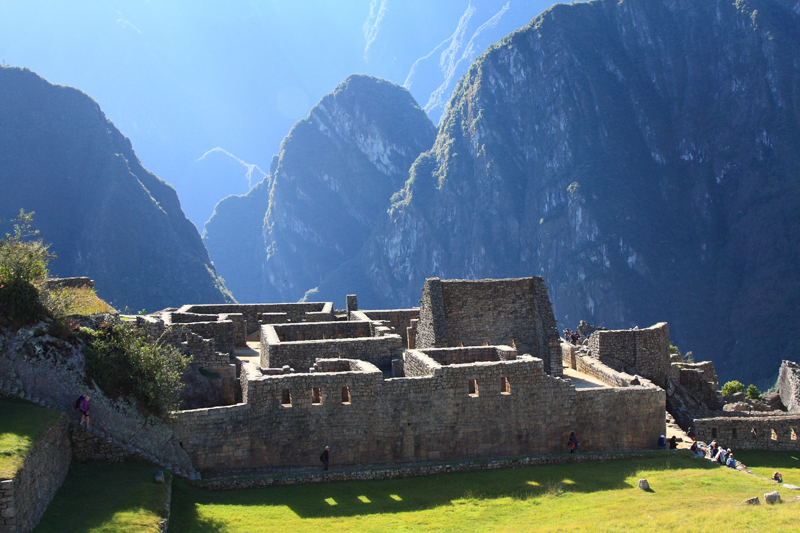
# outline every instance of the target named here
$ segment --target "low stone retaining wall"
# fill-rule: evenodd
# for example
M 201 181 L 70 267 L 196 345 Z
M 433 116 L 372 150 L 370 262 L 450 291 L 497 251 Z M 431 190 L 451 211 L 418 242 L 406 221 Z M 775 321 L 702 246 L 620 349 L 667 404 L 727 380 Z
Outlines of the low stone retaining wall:
M 447 464 L 411 464 L 393 468 L 370 470 L 330 471 L 324 474 L 320 473 L 292 475 L 276 475 L 263 477 L 214 479 L 194 484 L 210 490 L 224 490 L 305 484 L 407 478 L 466 472 L 545 465 L 552 465 L 592 461 L 608 461 L 633 458 L 642 458 L 662 456 L 670 451 L 633 452 L 569 454 L 503 458 Z M 676 452 L 686 454 L 686 451 Z
M 22 468 L 13 479 L 0 481 L 0 533 L 26 533 L 32 530 L 38 523 L 57 490 L 65 480 L 72 454 L 68 437 L 69 418 L 63 413 L 56 422 L 51 426 L 34 447 L 26 459 Z

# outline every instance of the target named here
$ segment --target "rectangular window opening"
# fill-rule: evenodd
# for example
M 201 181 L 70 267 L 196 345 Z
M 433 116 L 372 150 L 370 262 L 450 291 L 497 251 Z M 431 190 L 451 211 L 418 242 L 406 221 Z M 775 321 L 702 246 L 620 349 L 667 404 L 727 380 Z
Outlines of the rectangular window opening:
M 711 430 L 711 434 L 712 438 L 716 438 L 717 436 L 717 428 L 712 428 Z
M 318 387 L 314 387 L 313 389 L 312 387 L 312 404 L 315 405 L 322 405 L 321 388 Z
M 342 387 L 342 403 L 344 404 L 348 404 L 348 406 L 351 402 L 351 399 L 350 390 L 349 386 L 346 386 Z
M 732 428 L 731 431 L 731 437 L 734 439 L 738 438 L 737 437 L 737 428 Z
M 774 441 L 778 441 L 778 436 L 775 430 L 773 429 L 771 429 L 771 440 Z
M 791 440 L 798 440 L 798 434 L 796 428 L 790 428 L 790 436 Z
M 757 439 L 758 437 L 758 433 L 756 429 L 755 428 L 751 428 L 751 433 L 753 437 Z
M 501 394 L 508 395 L 512 394 L 511 393 L 510 382 L 508 377 L 502 377 L 501 380 Z
M 470 379 L 469 382 L 469 395 L 472 397 L 478 397 L 479 395 L 477 380 L 475 379 Z
M 290 389 L 285 389 L 283 390 L 282 401 L 282 406 L 285 407 L 290 407 L 292 406 L 292 402 L 291 393 Z

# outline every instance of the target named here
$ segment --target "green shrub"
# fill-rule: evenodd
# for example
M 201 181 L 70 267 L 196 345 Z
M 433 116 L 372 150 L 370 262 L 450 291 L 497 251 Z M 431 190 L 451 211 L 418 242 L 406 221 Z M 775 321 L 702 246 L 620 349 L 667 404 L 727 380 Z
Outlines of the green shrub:
M 130 324 L 116 324 L 104 323 L 96 333 L 89 334 L 81 328 L 79 330 L 88 344 L 86 351 L 86 370 L 88 378 L 94 380 L 109 398 L 125 397 L 134 398 L 145 413 L 166 416 L 180 408 L 180 392 L 183 386 L 180 378 L 188 363 L 190 358 L 185 357 L 173 346 L 160 344 L 147 338 L 141 330 Z
M 730 396 L 738 392 L 744 391 L 745 387 L 741 382 L 734 380 L 735 381 L 730 381 L 724 384 L 722 388 L 722 396 Z
M 762 395 L 754 384 L 752 384 L 747 388 L 746 393 L 746 395 L 748 399 L 757 400 L 762 399 Z
M 49 262 L 56 257 L 49 250 L 49 245 L 45 245 L 41 239 L 30 240 L 38 235 L 38 231 L 31 231 L 32 214 L 21 210 L 19 216 L 15 221 L 13 234 L 7 233 L 0 243 L 0 316 L 5 318 L 9 325 L 17 327 L 34 322 L 47 314 L 47 310 L 39 296 L 47 278 L 47 269 Z

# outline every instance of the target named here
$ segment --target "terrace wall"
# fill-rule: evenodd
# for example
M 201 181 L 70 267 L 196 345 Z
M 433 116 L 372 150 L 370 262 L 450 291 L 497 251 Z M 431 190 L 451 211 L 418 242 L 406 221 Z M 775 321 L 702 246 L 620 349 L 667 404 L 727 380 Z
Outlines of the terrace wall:
M 800 415 L 774 415 L 772 416 L 729 416 L 698 419 L 694 419 L 694 430 L 697 439 L 709 443 L 715 440 L 723 446 L 734 449 L 790 451 L 800 451 Z
M 68 433 L 69 418 L 63 413 L 59 418 L 45 433 L 26 458 L 22 468 L 13 479 L 0 481 L 0 532 L 30 532 L 35 527 L 58 489 L 65 479 L 72 456 Z

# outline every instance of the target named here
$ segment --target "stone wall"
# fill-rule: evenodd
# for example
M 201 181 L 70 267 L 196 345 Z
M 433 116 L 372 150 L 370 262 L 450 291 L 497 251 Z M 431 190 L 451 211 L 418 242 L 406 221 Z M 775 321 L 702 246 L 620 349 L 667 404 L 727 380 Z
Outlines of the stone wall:
M 310 340 L 343 339 L 362 338 L 372 336 L 372 324 L 367 321 L 336 321 L 332 322 L 301 323 L 293 324 L 277 324 L 268 326 L 275 330 L 280 342 L 292 342 Z
M 581 451 L 605 450 L 639 450 L 656 448 L 659 436 L 665 433 L 666 428 L 665 415 L 666 393 L 663 389 L 646 384 L 641 386 L 578 389 L 576 397 L 577 403 L 575 425 L 579 438 Z
M 114 463 L 119 463 L 137 454 L 129 447 L 127 448 L 108 436 L 98 434 L 87 430 L 81 426 L 72 423 L 69 432 L 73 456 L 76 461 L 85 461 L 91 459 L 103 460 Z
M 317 302 L 313 303 L 249 304 L 217 304 L 185 305 L 177 311 L 181 313 L 218 314 L 239 313 L 244 316 L 247 336 L 258 331 L 265 314 L 269 323 L 302 322 L 312 322 L 331 321 L 335 319 L 332 302 Z
M 580 372 L 592 377 L 611 387 L 627 387 L 633 385 L 639 384 L 639 380 L 630 374 L 618 372 L 584 353 L 577 350 L 575 354 L 576 364 L 575 369 Z
M 607 331 L 599 330 L 594 332 L 589 339 L 588 345 L 591 356 L 597 358 L 606 365 L 618 371 L 624 367 L 627 372 L 641 375 L 663 388 L 666 384 L 670 369 L 669 348 L 669 332 L 667 323 L 659 323 L 648 328 L 639 330 L 615 330 Z
M 381 321 L 390 329 L 392 333 L 400 335 L 404 348 L 409 347 L 408 340 L 408 328 L 411 327 L 411 321 L 418 318 L 420 309 L 418 308 L 412 308 L 410 309 L 398 309 L 362 311 L 370 320 Z
M 406 352 L 407 377 L 383 380 L 380 369 L 360 361 L 361 371 L 323 372 L 266 376 L 249 363 L 242 364 L 245 405 L 178 412 L 174 432 L 196 468 L 254 468 L 279 465 L 296 466 L 317 466 L 319 453 L 328 444 L 336 464 L 406 462 L 565 452 L 569 431 L 583 431 L 587 451 L 652 448 L 665 427 L 663 390 L 650 386 L 608 389 L 606 393 L 594 392 L 581 396 L 568 381 L 545 374 L 543 361 L 526 355 L 512 360 L 441 366 L 422 352 Z
M 800 416 L 796 415 L 750 416 L 726 416 L 731 413 L 727 413 L 724 417 L 694 419 L 694 430 L 697 439 L 708 443 L 715 440 L 723 446 L 732 448 L 734 452 L 738 449 L 757 450 L 800 451 Z
M 85 287 L 93 289 L 95 288 L 94 281 L 87 277 L 71 277 L 67 278 L 47 278 L 47 289 L 52 291 L 53 290 L 68 288 L 81 288 Z
M 543 279 L 539 277 L 497 280 L 441 280 L 434 278 L 426 280 L 420 311 L 420 321 L 417 327 L 416 348 L 494 345 L 508 345 L 516 348 L 518 353 L 530 354 L 543 360 L 546 372 L 552 375 L 562 375 L 562 360 L 560 342 L 551 305 Z
M 516 350 L 508 346 L 471 346 L 469 347 L 445 348 L 428 348 L 420 350 L 441 365 L 462 364 L 467 364 L 485 361 L 497 361 L 514 360 L 518 354 Z
M 69 418 L 64 413 L 45 433 L 26 458 L 22 468 L 13 479 L 0 481 L 0 532 L 29 532 L 36 526 L 55 493 L 65 479 L 71 458 L 71 449 L 68 436 Z
M 261 335 L 261 351 L 260 366 L 264 368 L 277 368 L 287 365 L 299 371 L 307 371 L 317 359 L 342 358 L 365 360 L 382 368 L 390 368 L 392 359 L 402 355 L 402 342 L 399 335 L 386 335 L 381 337 L 339 338 L 282 342 L 279 337 L 277 331 L 290 326 L 263 325 Z M 369 327 L 370 323 L 354 323 Z M 348 322 L 341 322 L 337 324 L 355 324 Z
M 800 365 L 791 361 L 783 360 L 780 370 L 777 385 L 780 395 L 781 401 L 790 413 L 800 413 Z

